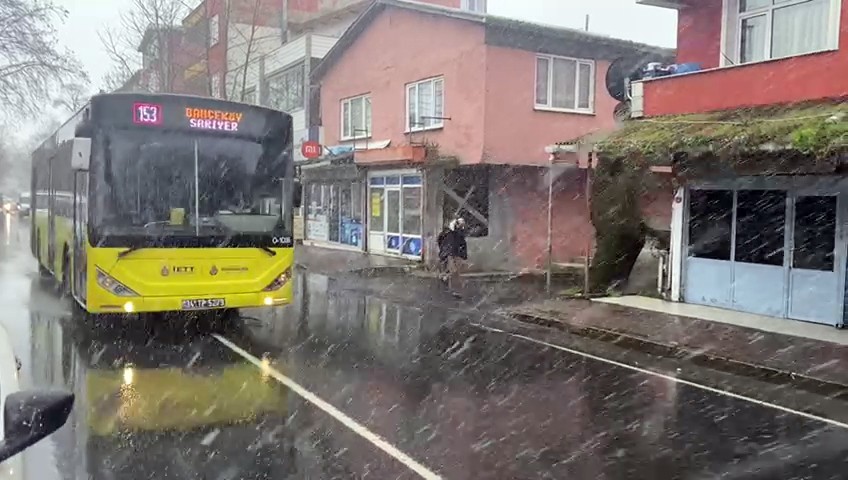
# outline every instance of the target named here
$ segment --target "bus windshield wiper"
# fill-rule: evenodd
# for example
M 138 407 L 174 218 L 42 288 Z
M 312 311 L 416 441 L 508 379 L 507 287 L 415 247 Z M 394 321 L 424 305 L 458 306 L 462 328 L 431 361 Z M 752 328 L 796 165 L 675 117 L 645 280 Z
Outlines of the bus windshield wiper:
M 117 258 L 122 258 L 134 252 L 143 248 L 145 247 L 139 247 L 135 246 L 137 247 L 130 247 L 125 250 L 118 253 Z
M 277 252 L 265 246 L 259 246 L 256 248 L 258 248 L 269 254 L 271 256 L 276 256 Z

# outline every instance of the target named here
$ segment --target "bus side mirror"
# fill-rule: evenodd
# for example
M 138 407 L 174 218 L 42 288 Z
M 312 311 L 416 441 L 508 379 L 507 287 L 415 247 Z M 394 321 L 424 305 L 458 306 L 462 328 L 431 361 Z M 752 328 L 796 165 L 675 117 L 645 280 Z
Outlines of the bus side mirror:
M 91 138 L 74 137 L 72 147 L 72 168 L 75 170 L 88 170 L 89 168 L 91 152 Z
M 299 180 L 295 180 L 293 188 L 294 188 L 293 197 L 293 206 L 296 210 L 302 206 L 302 185 Z

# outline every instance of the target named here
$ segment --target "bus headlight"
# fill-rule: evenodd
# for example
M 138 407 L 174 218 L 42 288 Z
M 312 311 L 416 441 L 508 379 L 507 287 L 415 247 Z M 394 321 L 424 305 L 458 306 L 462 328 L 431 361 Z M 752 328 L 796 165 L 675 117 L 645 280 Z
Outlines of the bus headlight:
M 266 287 L 263 291 L 269 292 L 278 290 L 284 286 L 292 277 L 292 271 L 291 267 L 290 267 L 276 277 L 273 282 Z
M 98 268 L 96 270 L 96 278 L 99 286 L 117 296 L 127 297 L 132 296 L 139 296 L 136 292 L 116 280 Z

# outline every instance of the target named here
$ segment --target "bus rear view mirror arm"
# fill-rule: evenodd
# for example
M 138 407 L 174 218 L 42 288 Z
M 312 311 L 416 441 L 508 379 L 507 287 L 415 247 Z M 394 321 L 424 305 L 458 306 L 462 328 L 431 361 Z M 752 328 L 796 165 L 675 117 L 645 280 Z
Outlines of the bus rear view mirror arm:
M 72 166 L 73 170 L 81 170 L 85 171 L 89 169 L 91 153 L 91 138 L 76 137 L 73 139 L 72 152 Z
M 22 391 L 13 393 L 7 396 L 4 407 L 4 437 L 0 444 L 0 463 L 31 446 L 57 430 L 65 424 L 73 406 L 75 396 L 71 393 L 56 391 Z

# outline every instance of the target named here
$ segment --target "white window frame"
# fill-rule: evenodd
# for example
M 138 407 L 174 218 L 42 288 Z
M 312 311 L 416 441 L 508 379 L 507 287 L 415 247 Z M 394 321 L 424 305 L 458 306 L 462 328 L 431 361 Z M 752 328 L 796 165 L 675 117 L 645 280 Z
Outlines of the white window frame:
M 242 102 L 248 104 L 258 104 L 258 99 L 257 90 L 256 86 L 251 86 L 251 87 L 244 89 L 242 93 Z
M 209 34 L 209 48 L 217 45 L 220 40 L 220 33 L 219 16 L 217 14 L 209 18 L 208 22 Z
M 771 57 L 772 17 L 773 10 L 807 2 L 808 0 L 788 0 L 782 3 L 743 13 L 739 12 L 741 0 L 723 0 L 720 63 L 722 67 L 738 65 L 747 65 L 762 62 L 835 50 L 839 48 L 840 21 L 842 0 L 829 0 L 830 4 L 828 23 L 827 45 L 824 49 L 782 57 Z M 768 32 L 766 36 L 764 60 L 741 63 L 741 24 L 743 20 L 765 14 L 768 27 Z
M 462 0 L 461 4 L 461 8 L 464 10 L 483 14 L 487 13 L 487 0 Z
M 366 94 L 340 100 L 340 137 L 342 141 L 346 141 L 369 138 L 371 137 L 373 116 L 372 103 L 370 94 Z M 362 115 L 362 122 L 365 127 L 366 132 L 357 131 L 353 131 L 354 125 L 352 119 L 352 102 L 360 100 L 363 102 Z M 345 105 L 349 105 L 348 111 L 351 116 L 349 123 L 352 132 L 345 132 Z M 372 114 L 372 115 L 366 115 L 366 107 Z
M 435 109 L 436 102 L 435 85 L 440 82 L 442 86 L 441 99 L 442 97 L 442 111 L 440 117 L 445 117 L 446 104 L 445 101 L 445 82 L 443 76 L 429 78 L 406 84 L 405 87 L 405 105 L 406 117 L 405 121 L 406 129 L 406 133 L 440 129 L 444 128 L 444 118 L 440 119 L 430 118 L 432 124 L 427 126 L 415 125 L 410 125 L 410 116 L 411 112 L 409 107 L 411 91 L 415 87 L 416 103 L 416 110 L 421 106 L 418 103 L 418 89 L 426 85 L 431 84 L 433 89 L 433 97 L 432 112 L 425 112 L 433 115 L 423 115 L 429 117 L 437 117 Z
M 595 111 L 596 73 L 596 65 L 594 60 L 582 59 L 561 56 L 541 54 L 537 54 L 534 63 L 534 74 L 533 95 L 534 105 L 536 110 L 570 113 L 586 114 L 593 115 Z M 576 62 L 575 76 L 575 108 L 566 108 L 553 106 L 553 73 L 554 75 L 553 63 L 555 59 L 571 61 Z M 536 93 L 536 86 L 538 85 L 539 77 L 538 60 L 543 59 L 548 61 L 547 84 L 547 104 L 541 104 L 537 102 Z M 590 79 L 588 108 L 579 108 L 580 82 L 580 65 L 590 66 Z

